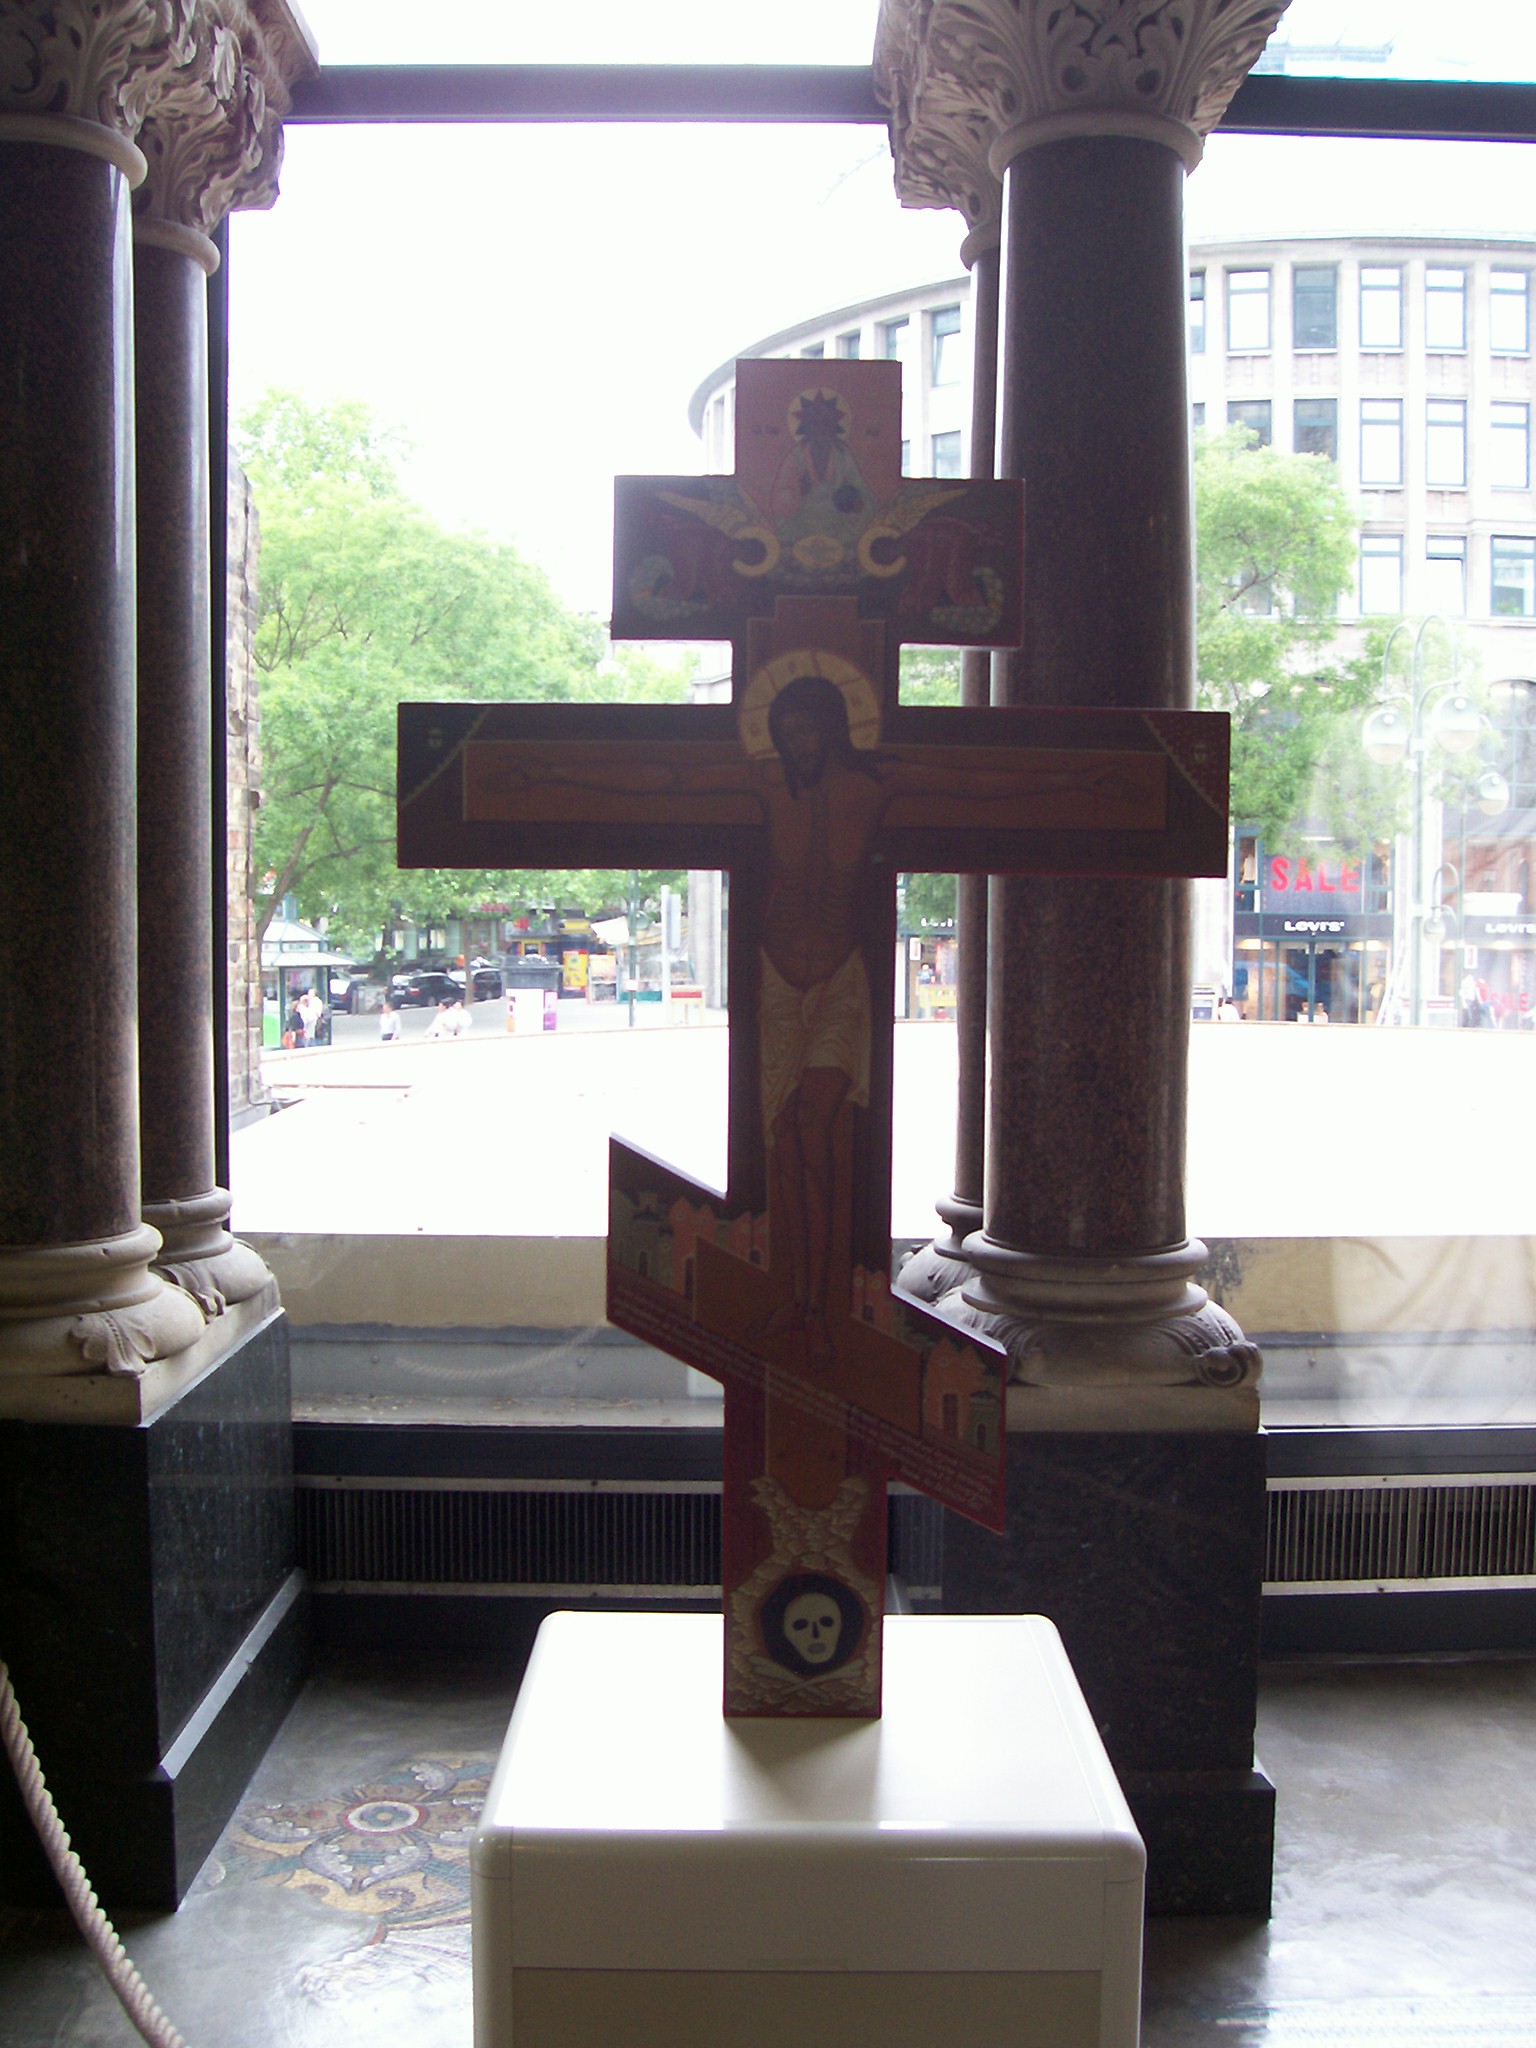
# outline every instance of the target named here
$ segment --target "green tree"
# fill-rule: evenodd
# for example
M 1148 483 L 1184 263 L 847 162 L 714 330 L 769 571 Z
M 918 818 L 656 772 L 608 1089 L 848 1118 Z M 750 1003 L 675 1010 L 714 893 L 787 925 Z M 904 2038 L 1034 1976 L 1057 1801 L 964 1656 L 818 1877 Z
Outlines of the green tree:
M 293 393 L 271 393 L 242 418 L 237 450 L 252 480 L 261 534 L 255 648 L 262 720 L 263 802 L 256 824 L 256 872 L 273 877 L 259 916 L 259 938 L 281 898 L 291 890 L 305 915 L 327 914 L 338 934 L 361 953 L 402 904 L 419 920 L 438 920 L 485 903 L 622 902 L 628 877 L 478 874 L 434 870 L 403 876 L 394 861 L 395 708 L 402 699 L 557 699 L 687 694 L 688 665 L 671 668 L 633 649 L 606 652 L 601 627 L 562 608 L 543 573 L 505 545 L 443 528 L 406 497 L 399 482 L 397 440 L 357 403 L 311 405 Z
M 1356 544 L 1355 516 L 1331 463 L 1321 456 L 1295 455 L 1257 446 L 1250 431 L 1197 436 L 1195 452 L 1197 670 L 1199 703 L 1232 714 L 1232 815 L 1272 838 L 1304 818 L 1317 820 L 1341 843 L 1356 849 L 1392 831 L 1397 789 L 1366 761 L 1359 743 L 1359 714 L 1376 693 L 1384 635 L 1369 632 L 1359 652 L 1340 654 L 1336 604 L 1353 580 Z

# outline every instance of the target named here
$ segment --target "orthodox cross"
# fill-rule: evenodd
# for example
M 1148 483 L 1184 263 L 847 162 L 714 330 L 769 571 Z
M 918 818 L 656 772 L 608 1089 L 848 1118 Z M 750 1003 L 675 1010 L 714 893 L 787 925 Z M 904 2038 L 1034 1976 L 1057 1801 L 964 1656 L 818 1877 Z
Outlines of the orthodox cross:
M 995 1529 L 1003 1526 L 1004 1357 L 998 1347 L 905 1298 L 890 1282 L 890 1150 L 895 881 L 900 870 L 1120 875 L 1224 874 L 1227 721 L 1211 713 L 913 708 L 897 701 L 902 643 L 1008 645 L 1018 640 L 1022 544 L 1021 485 L 901 477 L 899 366 L 774 360 L 739 364 L 734 477 L 618 480 L 614 636 L 732 641 L 732 702 L 694 707 L 442 704 L 401 706 L 399 855 L 401 866 L 726 868 L 729 872 L 730 1057 L 727 1189 L 713 1192 L 616 1139 L 610 1148 L 609 1318 L 725 1384 L 723 1577 L 728 1715 L 878 1715 L 888 1481 L 903 1481 Z

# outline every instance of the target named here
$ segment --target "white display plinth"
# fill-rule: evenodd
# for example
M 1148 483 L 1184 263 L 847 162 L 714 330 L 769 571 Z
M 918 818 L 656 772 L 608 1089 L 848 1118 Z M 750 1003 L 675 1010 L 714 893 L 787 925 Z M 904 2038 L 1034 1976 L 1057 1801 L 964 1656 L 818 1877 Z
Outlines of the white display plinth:
M 722 1619 L 710 1615 L 557 1613 L 542 1625 L 473 1846 L 475 2048 L 815 2048 L 1134 2048 L 1138 2038 L 1144 1850 L 1052 1623 L 1039 1617 L 900 1617 L 885 1621 L 884 1717 L 880 1721 L 722 1719 Z

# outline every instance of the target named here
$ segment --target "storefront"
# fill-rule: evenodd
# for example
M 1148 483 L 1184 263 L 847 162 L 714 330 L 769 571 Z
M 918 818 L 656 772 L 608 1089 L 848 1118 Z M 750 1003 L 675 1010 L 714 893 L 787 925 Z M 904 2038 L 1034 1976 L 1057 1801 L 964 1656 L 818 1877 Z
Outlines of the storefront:
M 1388 992 L 1393 921 L 1388 906 L 1389 858 L 1383 850 L 1361 857 L 1346 854 L 1328 841 L 1304 839 L 1297 848 L 1270 853 L 1256 836 L 1238 835 L 1238 885 L 1234 924 L 1233 996 L 1246 1021 L 1366 1023 L 1375 1022 Z

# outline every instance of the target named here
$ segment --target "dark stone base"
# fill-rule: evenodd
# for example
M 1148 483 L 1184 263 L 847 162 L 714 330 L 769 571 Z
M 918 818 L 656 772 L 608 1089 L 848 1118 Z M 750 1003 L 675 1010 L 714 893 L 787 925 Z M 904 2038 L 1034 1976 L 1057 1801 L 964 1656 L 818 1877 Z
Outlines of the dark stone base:
M 307 1657 L 307 1598 L 295 1565 L 287 1325 L 280 1313 L 250 1335 L 150 1422 L 137 1428 L 13 1422 L 0 1424 L 0 1541 L 9 1564 L 0 1591 L 0 1643 L 47 1782 L 87 1873 L 107 1908 L 174 1909 L 197 1873 L 297 1692 Z M 27 1905 L 51 1896 L 51 1881 L 13 1786 L 0 1799 L 0 1900 Z
M 943 1579 L 946 1612 L 1042 1613 L 1054 1621 L 1147 1844 L 1149 1911 L 1169 1913 L 1265 1913 L 1269 1899 L 1273 1837 L 1273 1792 L 1253 1768 L 1265 1511 L 1265 1444 L 1257 1435 L 1186 1433 L 1010 1433 L 1007 1442 L 1008 1534 L 1002 1538 L 952 1515 L 946 1516 Z
M 1247 1772 L 1119 1772 L 1120 1781 L 1148 1854 L 1146 1911 L 1151 1916 L 1244 1915 L 1268 1919 L 1270 1913 L 1275 1822 L 1275 1789 L 1261 1770 Z

